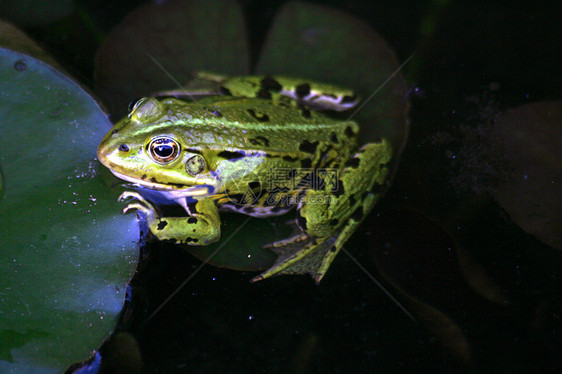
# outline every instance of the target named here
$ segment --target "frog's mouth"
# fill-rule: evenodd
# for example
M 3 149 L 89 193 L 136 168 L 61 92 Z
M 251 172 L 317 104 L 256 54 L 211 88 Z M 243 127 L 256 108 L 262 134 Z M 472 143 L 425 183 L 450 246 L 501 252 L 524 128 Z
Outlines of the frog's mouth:
M 212 195 L 218 190 L 218 186 L 213 184 L 202 184 L 189 187 L 180 188 L 176 185 L 163 184 L 136 178 L 122 174 L 113 170 L 110 171 L 118 178 L 134 184 L 140 186 L 159 191 L 171 192 L 175 198 L 184 197 L 200 197 Z

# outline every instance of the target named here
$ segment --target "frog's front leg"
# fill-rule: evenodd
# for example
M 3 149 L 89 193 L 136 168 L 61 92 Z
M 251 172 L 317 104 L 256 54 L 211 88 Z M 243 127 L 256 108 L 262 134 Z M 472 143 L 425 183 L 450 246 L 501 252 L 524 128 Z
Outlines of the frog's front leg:
M 385 182 L 388 172 L 386 165 L 390 158 L 391 150 L 389 143 L 385 141 L 379 143 L 371 143 L 366 145 L 348 161 L 339 178 L 331 178 L 326 184 L 326 188 L 320 190 L 308 189 L 299 209 L 297 221 L 306 236 L 300 235 L 269 245 L 279 256 L 277 263 L 253 280 L 260 280 L 275 275 L 301 273 L 308 273 L 318 282 L 322 279 L 332 262 L 343 246 L 375 204 L 379 196 L 378 191 Z
M 169 241 L 177 244 L 200 245 L 206 245 L 217 241 L 220 237 L 220 218 L 217 207 L 214 201 L 210 199 L 203 199 L 196 202 L 189 213 L 189 217 L 167 217 L 161 216 L 153 205 L 141 196 L 138 192 L 126 191 L 119 197 L 119 201 L 127 200 L 133 198 L 137 200 L 129 204 L 123 210 L 124 215 L 132 210 L 137 210 L 143 212 L 146 216 L 147 222 L 150 230 L 155 237 L 163 241 Z

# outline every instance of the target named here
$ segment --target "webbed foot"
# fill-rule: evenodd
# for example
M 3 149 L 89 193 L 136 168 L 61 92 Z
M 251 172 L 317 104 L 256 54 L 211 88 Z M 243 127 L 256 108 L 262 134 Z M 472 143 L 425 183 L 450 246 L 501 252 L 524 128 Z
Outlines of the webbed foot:
M 327 238 L 313 238 L 303 234 L 284 240 L 267 245 L 266 247 L 271 249 L 278 254 L 278 258 L 273 266 L 251 280 L 253 282 L 259 281 L 274 276 L 288 274 L 310 274 L 317 284 L 319 283 L 325 274 L 328 268 L 325 263 L 325 258 L 330 258 L 329 254 L 333 247 L 337 237 L 337 235 Z

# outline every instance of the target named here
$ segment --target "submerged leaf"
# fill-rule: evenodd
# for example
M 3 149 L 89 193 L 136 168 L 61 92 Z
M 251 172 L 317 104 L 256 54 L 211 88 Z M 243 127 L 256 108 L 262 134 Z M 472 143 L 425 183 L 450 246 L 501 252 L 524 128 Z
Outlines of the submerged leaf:
M 408 131 L 406 87 L 400 73 L 383 86 L 384 82 L 398 69 L 399 65 L 396 55 L 379 34 L 362 21 L 350 15 L 331 8 L 300 2 L 289 2 L 278 13 L 269 32 L 256 69 L 256 73 L 288 75 L 306 78 L 352 88 L 364 100 L 376 93 L 366 105 L 354 117 L 361 125 L 362 141 L 374 141 L 386 136 L 393 146 L 395 162 L 405 144 Z
M 240 8 L 235 2 L 220 0 L 193 0 L 191 1 L 169 1 L 159 4 L 155 2 L 146 3 L 134 11 L 109 34 L 97 54 L 95 65 L 95 82 L 96 90 L 104 102 L 109 103 L 111 112 L 118 117 L 124 115 L 129 102 L 136 97 L 148 96 L 157 91 L 174 89 L 192 79 L 192 72 L 199 70 L 211 70 L 226 74 L 236 75 L 247 74 L 249 70 L 247 37 Z
M 510 214 L 512 219 L 524 230 L 548 245 L 562 250 L 562 201 L 560 197 L 562 174 L 562 102 L 540 102 L 519 107 L 508 111 L 499 118 L 494 129 L 496 137 L 505 150 L 505 157 L 513 171 L 513 177 L 499 185 L 494 196 L 503 208 Z

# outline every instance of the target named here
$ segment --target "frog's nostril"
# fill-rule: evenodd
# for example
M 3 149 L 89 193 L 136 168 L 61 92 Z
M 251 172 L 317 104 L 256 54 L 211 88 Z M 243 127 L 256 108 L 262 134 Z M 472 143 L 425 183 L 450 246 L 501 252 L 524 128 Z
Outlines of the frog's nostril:
M 129 151 L 129 147 L 125 144 L 121 144 L 121 146 L 120 144 L 118 148 L 119 150 L 120 151 L 125 152 Z

